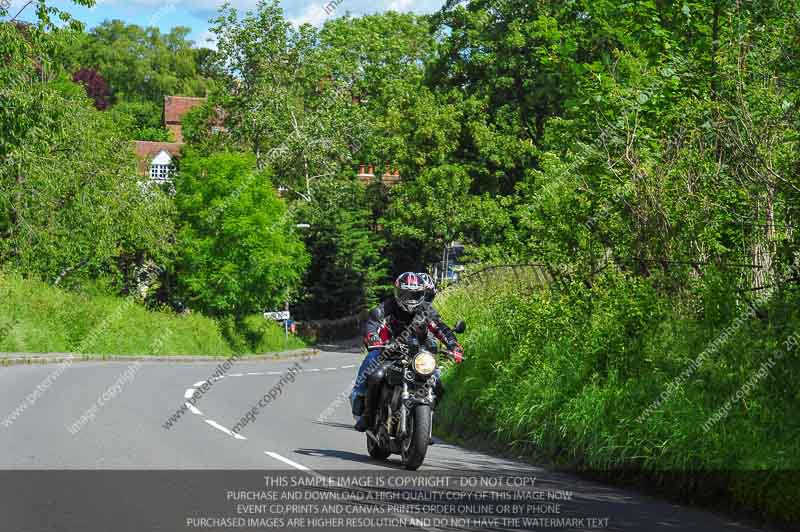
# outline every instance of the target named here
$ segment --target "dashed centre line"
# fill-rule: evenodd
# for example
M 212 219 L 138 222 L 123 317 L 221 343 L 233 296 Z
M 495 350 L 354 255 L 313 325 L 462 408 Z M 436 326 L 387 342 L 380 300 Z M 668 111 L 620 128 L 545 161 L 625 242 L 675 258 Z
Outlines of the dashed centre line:
M 247 438 L 230 430 L 222 425 L 211 419 L 206 417 L 205 414 L 189 402 L 185 402 L 185 405 L 192 414 L 203 417 L 205 422 L 211 426 L 221 431 L 238 440 L 246 440 Z M 198 388 L 202 387 L 205 383 L 213 383 L 225 377 L 223 375 L 206 380 L 199 381 L 193 384 L 191 388 L 187 388 L 184 393 L 184 399 L 191 399 L 196 393 Z M 227 377 L 261 376 L 270 375 L 280 375 L 283 373 L 276 371 L 268 372 L 255 372 L 228 374 Z M 277 453 L 265 452 L 268 455 L 304 471 L 309 471 L 308 468 L 279 455 Z M 339 367 L 317 368 L 299 370 L 300 373 L 307 372 L 334 371 L 341 369 L 350 369 L 356 367 L 355 365 L 348 365 Z
M 309 468 L 291 460 L 275 452 L 269 451 L 264 451 L 264 455 L 265 454 L 273 458 L 291 466 L 301 471 L 308 472 L 312 472 Z
M 246 440 L 247 438 L 239 434 L 233 432 L 213 420 L 209 419 L 205 419 L 205 422 L 217 429 L 237 439 L 242 440 Z
M 203 413 L 198 409 L 190 403 L 186 402 L 185 404 L 190 411 L 190 412 L 194 414 L 203 416 Z

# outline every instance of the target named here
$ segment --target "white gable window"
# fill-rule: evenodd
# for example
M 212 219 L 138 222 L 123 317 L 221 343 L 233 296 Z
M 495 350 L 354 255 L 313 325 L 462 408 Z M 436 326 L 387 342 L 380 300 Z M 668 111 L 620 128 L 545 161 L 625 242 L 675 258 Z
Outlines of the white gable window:
M 161 150 L 152 161 L 150 167 L 150 175 L 151 179 L 159 183 L 169 182 L 170 178 L 170 173 L 172 165 L 172 158 L 166 150 Z

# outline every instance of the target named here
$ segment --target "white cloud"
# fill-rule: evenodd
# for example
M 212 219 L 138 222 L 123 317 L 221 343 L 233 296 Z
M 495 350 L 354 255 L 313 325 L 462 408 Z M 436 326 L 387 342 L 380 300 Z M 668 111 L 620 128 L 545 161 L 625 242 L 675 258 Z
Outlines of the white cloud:
M 196 41 L 195 46 L 199 48 L 209 48 L 213 50 L 217 50 L 217 38 L 215 34 L 210 31 L 204 31 L 201 35 Z
M 445 0 L 341 0 L 336 9 L 337 13 L 348 11 L 354 14 L 359 14 L 391 10 L 398 11 L 431 12 L 441 7 Z M 280 0 L 288 20 L 306 22 L 316 25 L 324 21 L 327 16 L 323 7 L 330 0 Z M 174 0 L 174 4 L 180 9 L 199 17 L 206 18 L 215 14 L 223 3 L 221 0 Z M 97 0 L 103 4 L 131 6 L 139 6 L 147 8 L 159 8 L 165 4 L 165 0 Z M 229 0 L 230 5 L 240 11 L 252 10 L 257 6 L 258 0 Z
M 97 0 L 97 5 L 91 11 L 76 7 L 72 0 L 50 0 L 54 6 L 67 9 L 71 12 L 82 12 L 81 18 L 91 27 L 97 25 L 105 18 L 119 18 L 128 22 L 143 25 L 157 25 L 165 31 L 172 27 L 181 25 L 193 28 L 192 38 L 204 47 L 209 25 L 208 20 L 216 16 L 224 0 Z M 355 16 L 384 12 L 388 10 L 419 13 L 430 13 L 440 9 L 445 0 L 280 0 L 286 19 L 297 25 L 308 23 L 319 27 L 328 19 L 349 13 Z M 259 0 L 228 0 L 231 6 L 242 12 L 256 8 Z M 326 13 L 324 7 L 332 1 L 336 9 Z M 22 5 L 28 0 L 11 0 L 12 6 Z
M 409 11 L 415 5 L 415 0 L 392 0 L 387 7 L 387 10 L 402 12 Z
M 296 26 L 306 23 L 308 23 L 314 26 L 321 26 L 329 16 L 325 10 L 322 3 L 312 2 L 297 16 L 290 16 L 287 12 L 287 19 Z

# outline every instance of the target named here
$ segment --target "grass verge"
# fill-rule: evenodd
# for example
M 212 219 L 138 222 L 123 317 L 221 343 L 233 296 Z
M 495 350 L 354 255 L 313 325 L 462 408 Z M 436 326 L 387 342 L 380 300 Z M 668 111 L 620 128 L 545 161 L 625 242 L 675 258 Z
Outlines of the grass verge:
M 495 278 L 480 285 L 456 288 L 445 293 L 438 304 L 446 320 L 466 319 L 470 328 L 463 337 L 467 360 L 444 376 L 448 391 L 437 419 L 442 434 L 467 440 L 480 437 L 504 448 L 511 455 L 546 462 L 557 467 L 657 489 L 688 501 L 723 506 L 790 523 L 800 520 L 798 472 L 800 468 L 800 387 L 800 360 L 798 350 L 787 349 L 786 340 L 800 330 L 800 296 L 790 287 L 757 304 L 757 313 L 708 277 L 691 293 L 678 297 L 661 294 L 646 282 L 610 273 L 592 285 L 522 291 L 517 280 Z M 703 352 L 702 363 L 687 373 Z
M 287 342 L 280 326 L 259 316 L 248 317 L 228 329 L 231 324 L 220 322 L 199 314 L 175 314 L 171 312 L 149 310 L 133 300 L 103 295 L 72 292 L 55 288 L 36 280 L 24 279 L 18 275 L 0 272 L 0 351 L 19 353 L 91 353 L 101 355 L 204 355 L 226 357 L 237 351 L 245 353 L 271 353 L 306 347 L 305 341 L 291 335 Z

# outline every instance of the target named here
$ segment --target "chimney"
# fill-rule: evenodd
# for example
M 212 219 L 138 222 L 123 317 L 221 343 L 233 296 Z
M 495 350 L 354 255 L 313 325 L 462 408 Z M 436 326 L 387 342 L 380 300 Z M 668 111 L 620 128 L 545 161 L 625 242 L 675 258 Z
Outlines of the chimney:
M 374 181 L 373 166 L 371 165 L 367 168 L 365 164 L 359 164 L 359 173 L 357 177 L 362 183 L 368 186 Z
M 394 172 L 392 171 L 391 164 L 387 162 L 385 174 L 382 177 L 382 183 L 386 188 L 390 188 L 394 186 L 401 181 L 401 177 L 399 171 L 399 167 L 395 164 Z

